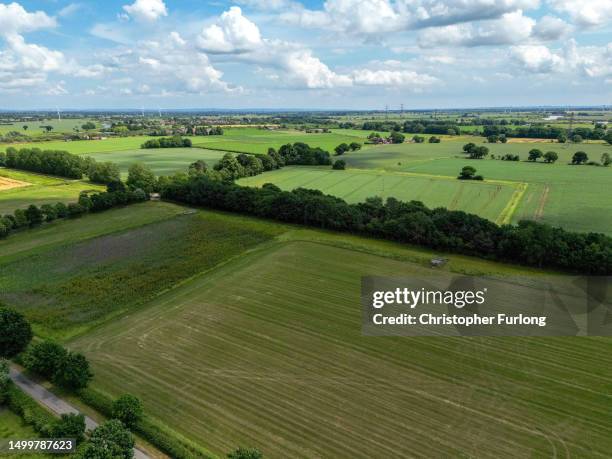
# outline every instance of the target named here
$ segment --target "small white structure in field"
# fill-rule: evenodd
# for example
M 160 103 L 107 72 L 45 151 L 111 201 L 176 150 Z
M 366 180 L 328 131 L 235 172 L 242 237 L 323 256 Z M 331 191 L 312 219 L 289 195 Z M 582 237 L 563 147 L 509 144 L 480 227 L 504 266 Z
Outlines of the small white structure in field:
M 446 258 L 434 258 L 430 260 L 430 264 L 432 268 L 435 268 L 444 266 L 449 260 Z

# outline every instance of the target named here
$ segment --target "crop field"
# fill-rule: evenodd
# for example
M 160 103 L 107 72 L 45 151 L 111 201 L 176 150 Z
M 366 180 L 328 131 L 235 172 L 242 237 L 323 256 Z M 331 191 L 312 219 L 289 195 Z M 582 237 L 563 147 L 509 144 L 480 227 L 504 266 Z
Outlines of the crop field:
M 468 164 L 472 165 L 488 179 L 523 181 L 529 184 L 527 190 L 514 214 L 514 222 L 523 219 L 533 219 L 577 231 L 595 231 L 612 234 L 612 203 L 609 197 L 610 184 L 612 183 L 612 168 L 585 166 L 571 166 L 564 164 L 549 165 L 541 163 L 511 162 L 488 160 L 462 160 L 453 158 L 443 161 L 424 162 L 407 167 L 410 172 L 430 174 L 452 174 Z
M 430 207 L 444 207 L 478 214 L 494 221 L 498 220 L 517 189 L 513 184 L 459 181 L 454 177 L 429 176 L 404 173 L 395 173 L 380 171 L 352 170 L 336 171 L 329 168 L 303 167 L 297 166 L 264 173 L 257 176 L 241 179 L 238 183 L 247 186 L 260 186 L 266 183 L 273 183 L 283 189 L 290 190 L 301 187 L 318 189 L 327 194 L 335 195 L 351 203 L 362 202 L 369 197 L 378 196 L 383 198 L 392 197 L 405 201 L 420 200 Z
M 189 164 L 197 160 L 204 160 L 210 168 L 225 154 L 225 152 L 216 150 L 208 150 L 200 148 L 166 148 L 164 149 L 139 149 L 91 154 L 90 156 L 99 161 L 110 161 L 116 163 L 120 168 L 122 174 L 127 175 L 128 167 L 137 162 L 141 162 L 146 164 L 158 175 L 171 175 L 177 172 L 186 172 L 188 168 Z
M 96 377 L 92 387 L 113 396 L 131 392 L 145 400 L 145 410 L 220 455 L 242 443 L 259 447 L 269 458 L 434 456 L 441 457 L 605 457 L 612 447 L 609 431 L 611 404 L 607 391 L 612 374 L 612 342 L 602 338 L 529 338 L 365 338 L 361 334 L 360 281 L 363 274 L 403 276 L 428 272 L 422 265 L 383 256 L 379 241 L 304 230 L 282 234 L 276 244 L 265 244 L 156 298 L 147 308 L 97 328 L 71 342 L 69 346 L 85 353 L 92 363 Z
M 82 181 L 64 179 L 9 169 L 0 168 L 0 214 L 12 213 L 15 209 L 24 208 L 31 204 L 39 206 L 47 203 L 52 204 L 59 202 L 77 202 L 80 191 L 87 190 L 101 190 L 103 187 Z M 1 185 L 4 180 L 23 182 L 24 186 L 12 187 L 3 189 Z
M 7 147 L 22 148 L 39 148 L 45 150 L 60 150 L 67 151 L 74 154 L 85 154 L 126 150 L 130 150 L 138 148 L 147 140 L 154 138 L 147 136 L 137 136 L 135 137 L 121 137 L 98 140 L 62 141 L 52 141 L 24 143 L 0 144 L 0 151 L 5 151 Z
M 339 143 L 349 143 L 353 142 L 364 143 L 369 131 L 347 130 L 335 130 L 329 133 L 307 133 L 291 129 L 270 131 L 251 128 L 238 128 L 236 129 L 226 129 L 225 134 L 221 136 L 198 137 L 192 139 L 194 146 L 205 148 L 230 150 L 248 153 L 266 153 L 269 147 L 278 148 L 286 143 L 304 142 L 313 147 L 319 147 L 331 152 Z
M 69 246 L 66 241 L 67 229 L 74 227 L 71 221 L 63 221 L 42 228 L 47 234 L 42 240 L 46 245 L 35 252 L 15 250 L 21 243 L 20 238 L 10 238 L 0 243 L 0 267 L 3 274 L 0 280 L 0 300 L 23 311 L 33 323 L 38 334 L 45 336 L 65 337 L 82 332 L 92 325 L 134 307 L 179 282 L 272 237 L 277 233 L 269 224 L 260 229 L 256 223 L 236 221 L 233 225 L 213 218 L 203 219 L 201 214 L 189 212 L 185 215 L 185 208 L 163 203 L 149 203 L 116 210 L 77 220 L 85 235 L 94 230 L 101 218 L 115 220 L 106 232 L 97 232 L 96 237 L 76 238 Z M 64 235 L 63 243 L 49 243 L 49 234 L 57 236 L 59 232 Z M 130 227 L 124 228 L 126 218 Z M 40 246 L 34 239 L 34 248 Z
M 467 137 L 460 140 L 443 141 L 438 144 L 420 143 L 422 144 L 410 143 L 391 145 L 367 146 L 359 151 L 346 153 L 342 157 L 350 167 L 401 171 L 410 170 L 414 164 L 425 161 L 438 160 L 460 157 L 464 157 L 462 148 L 465 143 L 471 142 L 485 146 L 490 150 L 490 154 L 497 156 L 507 154 L 518 154 L 522 161 L 526 160 L 531 149 L 537 148 L 545 152 L 551 150 L 557 152 L 559 156 L 558 165 L 569 163 L 575 151 L 585 151 L 591 160 L 599 161 L 602 154 L 606 152 L 612 155 L 612 146 L 601 143 L 563 144 L 547 142 L 533 143 L 524 143 L 490 144 L 482 141 L 482 137 Z M 452 175 L 458 174 L 457 169 Z

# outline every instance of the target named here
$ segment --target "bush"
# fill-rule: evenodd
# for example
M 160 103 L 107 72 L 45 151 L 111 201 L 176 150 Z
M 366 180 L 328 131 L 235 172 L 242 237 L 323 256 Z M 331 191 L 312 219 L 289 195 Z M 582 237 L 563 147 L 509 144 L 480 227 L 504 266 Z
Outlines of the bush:
M 227 459 L 262 459 L 263 455 L 260 451 L 254 448 L 246 448 L 240 447 L 227 455 Z
M 109 458 L 118 459 L 122 458 L 129 459 L 133 458 L 134 439 L 129 430 L 127 430 L 119 420 L 109 420 L 100 425 L 93 430 L 89 439 L 76 454 L 76 458 L 87 459 L 102 459 Z
M 72 218 L 76 218 L 79 217 L 87 212 L 87 209 L 80 204 L 76 203 L 70 203 L 67 207 L 67 211 L 68 217 Z
M 137 397 L 129 394 L 125 394 L 120 397 L 113 403 L 112 410 L 112 417 L 121 421 L 129 428 L 133 427 L 136 423 L 142 419 L 143 414 L 143 410 L 141 402 Z
M 336 154 L 337 155 L 341 155 L 350 150 L 350 146 L 349 145 L 345 143 L 342 143 L 337 146 L 336 146 L 334 150 Z
M 44 217 L 42 212 L 36 205 L 32 204 L 25 210 L 25 215 L 28 221 L 30 226 L 35 226 L 39 225 L 44 221 Z
M 336 160 L 338 161 L 335 161 L 332 167 L 335 170 L 345 170 L 346 166 L 346 165 L 345 161 L 341 160 Z
M 54 416 L 39 405 L 36 401 L 16 387 L 12 382 L 9 382 L 6 398 L 9 408 L 23 419 L 25 423 L 33 427 L 34 430 L 43 437 L 51 437 L 57 420 Z
M 50 430 L 50 436 L 56 438 L 74 438 L 78 444 L 84 439 L 84 434 L 86 429 L 85 418 L 83 414 L 72 414 L 62 414 L 60 420 L 55 422 L 55 423 Z
M 132 429 L 146 440 L 171 457 L 178 459 L 191 459 L 195 457 L 213 457 L 197 445 L 184 438 L 164 425 L 163 425 L 144 416 Z M 98 411 L 106 417 L 112 417 L 113 407 L 113 401 L 101 393 L 89 388 L 79 390 L 79 395 L 81 400 Z

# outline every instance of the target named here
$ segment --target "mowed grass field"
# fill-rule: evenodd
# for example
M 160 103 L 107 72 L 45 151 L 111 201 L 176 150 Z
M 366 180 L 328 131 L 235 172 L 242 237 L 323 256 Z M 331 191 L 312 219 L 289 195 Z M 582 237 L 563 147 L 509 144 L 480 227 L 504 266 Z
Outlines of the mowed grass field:
M 459 181 L 454 177 L 443 177 L 369 170 L 352 169 L 343 171 L 335 171 L 328 167 L 323 168 L 294 166 L 264 173 L 257 176 L 242 179 L 237 183 L 247 186 L 261 186 L 266 183 L 273 183 L 283 189 L 290 190 L 300 187 L 318 189 L 327 194 L 335 195 L 351 203 L 363 202 L 366 198 L 377 196 L 384 198 L 393 197 L 404 201 L 417 200 L 424 202 L 429 207 L 445 207 L 477 214 L 494 221 L 498 221 L 517 189 L 513 184 Z
M 454 457 L 607 457 L 612 446 L 609 430 L 612 414 L 609 386 L 612 379 L 612 340 L 593 338 L 499 338 L 377 338 L 361 336 L 360 284 L 362 275 L 412 276 L 430 271 L 421 264 L 403 260 L 403 246 L 319 231 L 287 229 L 286 233 L 162 295 L 140 311 L 96 329 L 72 341 L 69 346 L 87 354 L 96 375 L 93 387 L 115 397 L 128 391 L 142 398 L 148 412 L 220 455 L 240 445 L 257 445 L 269 458 Z M 489 273 L 513 268 L 478 261 Z M 470 269 L 470 262 L 451 258 L 453 269 Z M 238 217 L 224 216 L 228 223 Z
M 39 206 L 46 204 L 54 204 L 58 202 L 77 202 L 80 191 L 87 190 L 102 190 L 104 187 L 83 181 L 65 179 L 20 171 L 11 169 L 0 168 L 0 179 L 5 178 L 22 182 L 28 185 L 7 189 L 0 189 L 0 214 L 8 214 L 19 208 L 25 208 L 31 204 Z

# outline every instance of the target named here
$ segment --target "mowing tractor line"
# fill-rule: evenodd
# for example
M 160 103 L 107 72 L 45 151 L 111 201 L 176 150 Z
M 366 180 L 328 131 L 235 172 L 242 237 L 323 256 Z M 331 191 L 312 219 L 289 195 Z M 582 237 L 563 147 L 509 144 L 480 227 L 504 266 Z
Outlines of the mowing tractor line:
M 515 190 L 511 198 L 508 203 L 504 208 L 495 222 L 499 225 L 510 224 L 513 217 L 522 199 L 525 194 L 528 187 L 528 183 L 524 182 L 518 182 L 518 185 Z

